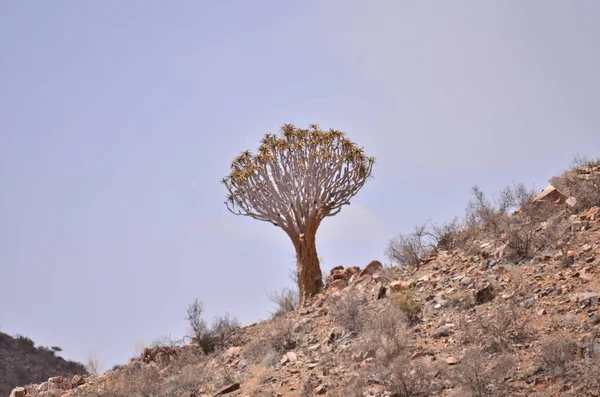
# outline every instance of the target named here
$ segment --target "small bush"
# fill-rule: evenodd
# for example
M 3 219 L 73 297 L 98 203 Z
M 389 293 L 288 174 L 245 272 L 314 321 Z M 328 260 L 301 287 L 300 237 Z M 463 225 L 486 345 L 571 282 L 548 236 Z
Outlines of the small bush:
M 423 259 L 431 253 L 434 247 L 431 237 L 426 231 L 427 225 L 416 226 L 413 233 L 407 234 L 401 234 L 389 241 L 386 251 L 386 255 L 389 260 L 399 266 L 414 267 L 418 267 Z
M 193 303 L 189 305 L 186 318 L 190 327 L 190 331 L 192 336 L 204 354 L 208 354 L 218 349 L 223 347 L 226 341 L 227 337 L 231 335 L 233 331 L 239 327 L 239 323 L 237 319 L 232 317 L 228 314 L 215 318 L 210 328 L 203 317 L 203 303 L 196 298 Z
M 574 211 L 582 211 L 595 206 L 600 206 L 600 158 L 593 160 L 583 157 L 577 157 L 573 160 L 572 169 L 566 172 L 562 175 L 551 179 L 551 184 L 566 195 L 573 196 L 577 199 L 577 203 L 573 208 Z
M 513 371 L 516 365 L 516 361 L 514 357 L 509 355 L 503 355 L 495 359 L 488 357 L 478 348 L 472 348 L 467 350 L 466 354 L 450 374 L 451 379 L 462 387 L 470 392 L 473 397 L 497 397 L 510 395 L 510 385 L 504 381 Z
M 277 318 L 271 322 L 263 332 L 262 337 L 254 339 L 244 347 L 240 356 L 253 364 L 260 364 L 267 367 L 277 364 L 282 354 L 294 349 L 299 341 L 300 335 L 294 331 L 293 323 L 289 319 Z
M 420 303 L 415 299 L 413 294 L 410 290 L 406 290 L 392 295 L 392 305 L 400 310 L 406 317 L 411 323 L 413 323 L 419 320 L 421 316 L 422 311 L 422 307 Z
M 574 360 L 577 346 L 575 342 L 568 339 L 562 340 L 553 340 L 544 342 L 541 346 L 540 353 L 540 358 L 545 370 L 556 376 L 562 376 L 566 375 L 570 363 Z
M 397 357 L 395 361 L 390 366 L 388 374 L 384 380 L 384 384 L 391 393 L 389 397 L 423 397 L 431 395 L 435 385 L 433 381 L 434 376 L 434 372 L 431 366 L 423 359 L 411 360 L 405 357 Z
M 278 353 L 284 353 L 293 349 L 294 349 L 298 341 L 298 335 L 294 331 L 293 323 L 289 320 L 275 320 L 269 329 L 267 336 L 271 347 Z
M 403 354 L 409 344 L 409 333 L 407 329 L 407 319 L 405 314 L 397 307 L 390 305 L 385 308 L 381 313 L 375 313 L 371 315 L 368 322 L 369 326 L 366 330 L 364 349 L 369 352 L 374 353 L 377 358 L 379 363 L 386 365 Z
M 531 314 L 520 309 L 514 304 L 505 304 L 496 307 L 492 312 L 492 315 L 488 317 L 480 317 L 479 322 L 484 340 L 486 340 L 489 348 L 493 351 L 499 351 L 512 350 L 515 344 L 525 342 L 530 336 L 530 331 L 527 326 L 531 319 Z
M 536 252 L 556 242 L 559 237 L 556 223 L 552 217 L 557 211 L 557 207 L 551 203 L 539 202 L 533 202 L 532 199 L 536 192 L 532 189 L 528 189 L 522 184 L 515 184 L 514 186 L 504 188 L 493 201 L 489 201 L 481 190 L 477 187 L 473 187 L 473 197 L 467 208 L 466 225 L 473 230 L 479 230 L 485 236 L 506 244 L 510 253 L 517 259 L 527 259 L 533 257 Z M 544 221 L 545 227 L 541 227 Z
M 25 336 L 21 335 L 16 335 L 16 338 L 17 342 L 23 345 L 31 347 L 35 347 L 35 344 L 33 340 Z
M 330 314 L 333 319 L 334 323 L 346 329 L 346 330 L 356 334 L 360 332 L 365 324 L 366 316 L 364 309 L 364 298 L 359 298 L 356 293 L 350 293 L 338 298 L 332 303 L 330 310 Z
M 276 305 L 276 310 L 272 313 L 272 317 L 276 317 L 282 315 L 286 313 L 295 311 L 297 307 L 298 303 L 299 295 L 297 289 L 285 288 L 280 291 L 268 294 L 268 299 Z

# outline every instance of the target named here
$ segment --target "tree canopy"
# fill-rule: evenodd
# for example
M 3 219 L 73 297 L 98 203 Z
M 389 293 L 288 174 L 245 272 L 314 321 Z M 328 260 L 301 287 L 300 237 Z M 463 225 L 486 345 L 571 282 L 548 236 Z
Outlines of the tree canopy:
M 322 131 L 318 125 L 310 125 L 309 129 L 300 129 L 286 123 L 281 129 L 280 135 L 269 134 L 265 135 L 256 155 L 247 150 L 235 158 L 231 165 L 231 173 L 222 181 L 228 192 L 226 203 L 227 207 L 232 213 L 270 222 L 280 227 L 289 234 L 302 234 L 309 220 L 315 217 L 320 219 L 337 214 L 362 187 L 370 176 L 375 159 L 365 155 L 363 149 L 358 147 L 341 132 L 333 129 Z

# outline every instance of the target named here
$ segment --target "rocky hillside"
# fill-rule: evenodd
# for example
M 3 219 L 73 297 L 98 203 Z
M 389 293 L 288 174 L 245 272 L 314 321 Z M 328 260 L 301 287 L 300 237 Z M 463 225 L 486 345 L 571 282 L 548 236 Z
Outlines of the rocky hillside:
M 4 333 L 0 332 L 0 395 L 4 396 L 8 396 L 12 389 L 17 386 L 34 382 L 41 382 L 54 375 L 72 376 L 76 374 L 83 375 L 87 374 L 85 367 L 81 364 L 71 361 L 67 361 L 56 355 L 60 348 L 35 347 L 34 342 L 30 339 L 22 336 L 12 337 Z
M 82 397 L 169 396 L 385 396 L 404 397 L 427 396 L 600 396 L 600 342 L 597 337 L 600 324 L 600 163 L 588 163 L 552 180 L 553 185 L 533 197 L 516 188 L 492 203 L 477 193 L 463 224 L 434 228 L 435 244 L 431 248 L 420 239 L 423 233 L 399 239 L 388 254 L 404 266 L 384 267 L 376 260 L 362 268 L 337 266 L 328 273 L 326 289 L 307 307 L 293 311 L 279 310 L 277 317 L 244 327 L 227 327 L 227 320 L 207 332 L 205 327 L 198 327 L 197 337 L 189 344 L 162 344 L 147 348 L 141 356 L 104 374 L 73 379 L 53 378 L 46 382 L 14 390 L 13 395 Z M 515 212 L 507 202 L 521 204 Z

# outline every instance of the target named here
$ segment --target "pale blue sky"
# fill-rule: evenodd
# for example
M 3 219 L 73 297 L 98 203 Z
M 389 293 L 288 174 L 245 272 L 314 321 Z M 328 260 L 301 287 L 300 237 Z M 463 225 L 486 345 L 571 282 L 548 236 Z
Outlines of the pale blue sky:
M 600 3 L 596 1 L 286 1 L 3 1 L 0 6 L 0 326 L 4 332 L 26 334 L 40 344 L 64 347 L 63 357 L 82 361 L 94 351 L 106 368 L 132 357 L 134 346 L 167 334 L 179 337 L 186 331 L 185 309 L 195 296 L 204 301 L 208 317 L 228 311 L 247 324 L 267 317 L 271 306 L 265 293 L 289 285 L 288 270 L 294 263 L 294 250 L 283 233 L 271 225 L 229 214 L 223 204 L 225 191 L 219 183 L 234 156 L 244 149 L 255 149 L 263 135 L 290 121 L 301 127 L 313 123 L 342 130 L 378 159 L 372 179 L 341 214 L 325 221 L 318 235 L 318 247 L 325 271 L 336 265 L 363 265 L 372 259 L 381 259 L 389 237 L 429 218 L 444 221 L 461 214 L 474 183 L 492 192 L 516 180 L 542 188 L 550 177 L 567 167 L 575 153 L 600 156 L 600 61 Z

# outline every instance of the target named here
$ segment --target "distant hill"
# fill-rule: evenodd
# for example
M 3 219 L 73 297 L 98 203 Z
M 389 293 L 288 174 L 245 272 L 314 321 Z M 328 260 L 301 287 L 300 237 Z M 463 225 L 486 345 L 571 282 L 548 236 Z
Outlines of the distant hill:
M 65 360 L 55 354 L 61 350 L 57 347 L 52 348 L 40 347 L 36 347 L 32 340 L 23 336 L 19 336 L 13 337 L 7 334 L 0 332 L 0 396 L 4 397 L 9 395 L 12 389 L 17 386 L 34 383 L 40 383 L 47 380 L 51 377 L 59 375 L 66 376 L 72 376 L 76 374 L 84 375 L 88 374 L 85 368 L 82 364 L 72 361 Z

